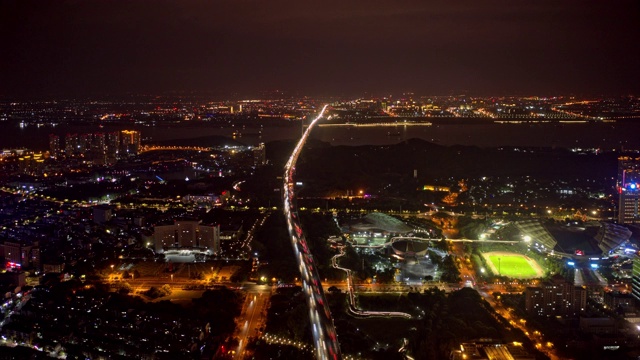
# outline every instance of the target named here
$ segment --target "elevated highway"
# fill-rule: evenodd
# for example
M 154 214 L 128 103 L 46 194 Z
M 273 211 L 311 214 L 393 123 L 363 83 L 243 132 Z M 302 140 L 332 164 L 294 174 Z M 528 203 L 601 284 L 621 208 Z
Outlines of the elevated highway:
M 302 281 L 302 287 L 308 302 L 314 346 L 314 355 L 318 360 L 338 359 L 342 358 L 332 317 L 323 291 L 322 286 L 313 257 L 309 250 L 304 234 L 300 225 L 295 198 L 293 176 L 295 172 L 295 165 L 303 147 L 313 127 L 323 116 L 327 108 L 326 104 L 317 116 L 310 124 L 297 144 L 285 166 L 283 186 L 283 209 L 286 219 L 291 242 L 293 247 Z

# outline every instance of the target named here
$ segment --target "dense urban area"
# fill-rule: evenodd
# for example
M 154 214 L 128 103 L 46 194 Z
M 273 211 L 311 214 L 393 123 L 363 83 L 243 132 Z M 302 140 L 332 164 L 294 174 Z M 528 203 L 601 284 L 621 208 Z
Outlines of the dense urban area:
M 126 99 L 0 102 L 0 151 L 0 290 L 0 352 L 14 358 L 169 359 L 294 359 L 325 358 L 320 349 L 327 343 L 327 359 L 637 359 L 640 353 L 640 144 L 633 138 L 640 116 L 640 98 L 422 96 L 410 93 L 388 97 L 351 99 L 295 97 L 275 91 L 261 98 L 214 101 L 196 97 L 132 96 Z M 490 125 L 490 132 L 554 130 L 597 133 L 592 141 L 558 139 L 557 146 L 466 146 L 427 134 L 413 136 L 408 128 L 444 132 Z M 380 129 L 375 145 L 366 144 L 369 129 Z M 314 132 L 332 130 L 326 137 L 314 136 Z

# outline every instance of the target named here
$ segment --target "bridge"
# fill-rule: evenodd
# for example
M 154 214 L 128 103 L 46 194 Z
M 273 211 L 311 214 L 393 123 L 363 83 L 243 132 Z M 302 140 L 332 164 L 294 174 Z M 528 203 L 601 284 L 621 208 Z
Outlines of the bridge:
M 170 146 L 148 145 L 144 145 L 139 148 L 139 153 L 154 151 L 200 151 L 209 152 L 213 150 L 213 148 L 209 147 L 185 146 Z

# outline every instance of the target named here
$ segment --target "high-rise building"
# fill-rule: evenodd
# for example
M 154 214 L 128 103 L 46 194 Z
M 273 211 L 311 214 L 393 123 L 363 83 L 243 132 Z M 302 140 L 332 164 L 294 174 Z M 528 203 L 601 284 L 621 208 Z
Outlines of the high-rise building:
M 67 134 L 65 137 L 65 155 L 68 157 L 72 156 L 77 153 L 80 152 L 80 140 L 77 134 Z
M 121 138 L 121 156 L 135 155 L 139 152 L 141 141 L 140 132 L 133 130 L 123 130 L 120 132 Z
M 86 152 L 90 151 L 92 143 L 92 134 L 88 133 L 80 134 L 78 148 L 78 153 L 84 157 Z
M 525 309 L 530 314 L 540 316 L 571 315 L 577 315 L 586 308 L 587 290 L 581 287 L 577 287 L 560 277 L 544 282 L 540 286 L 534 287 L 527 287 L 525 291 Z
M 266 153 L 265 144 L 261 142 L 258 146 L 253 148 L 254 162 L 255 167 L 261 166 L 266 164 Z
M 58 157 L 61 151 L 60 143 L 60 139 L 58 135 L 51 134 L 49 137 L 49 143 L 50 155 L 53 157 Z
M 106 144 L 106 139 L 105 134 L 101 133 L 92 134 L 92 136 L 90 153 L 90 157 L 94 164 L 106 164 L 106 151 L 107 153 Z
M 619 194 L 618 213 L 618 223 L 623 224 L 627 224 L 640 223 L 640 157 L 636 158 L 626 156 L 622 156 L 618 158 L 618 168 L 617 189 Z
M 120 132 L 110 132 L 112 133 L 107 133 L 106 138 L 106 150 L 108 162 L 115 162 L 110 160 L 116 160 L 119 151 L 120 137 Z

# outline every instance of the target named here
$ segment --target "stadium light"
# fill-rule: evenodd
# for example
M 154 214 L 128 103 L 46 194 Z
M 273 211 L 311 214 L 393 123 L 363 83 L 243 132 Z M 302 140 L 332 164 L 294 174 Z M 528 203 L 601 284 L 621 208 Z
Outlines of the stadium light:
M 531 237 L 528 235 L 526 235 L 523 237 L 524 241 L 529 242 L 531 241 Z

